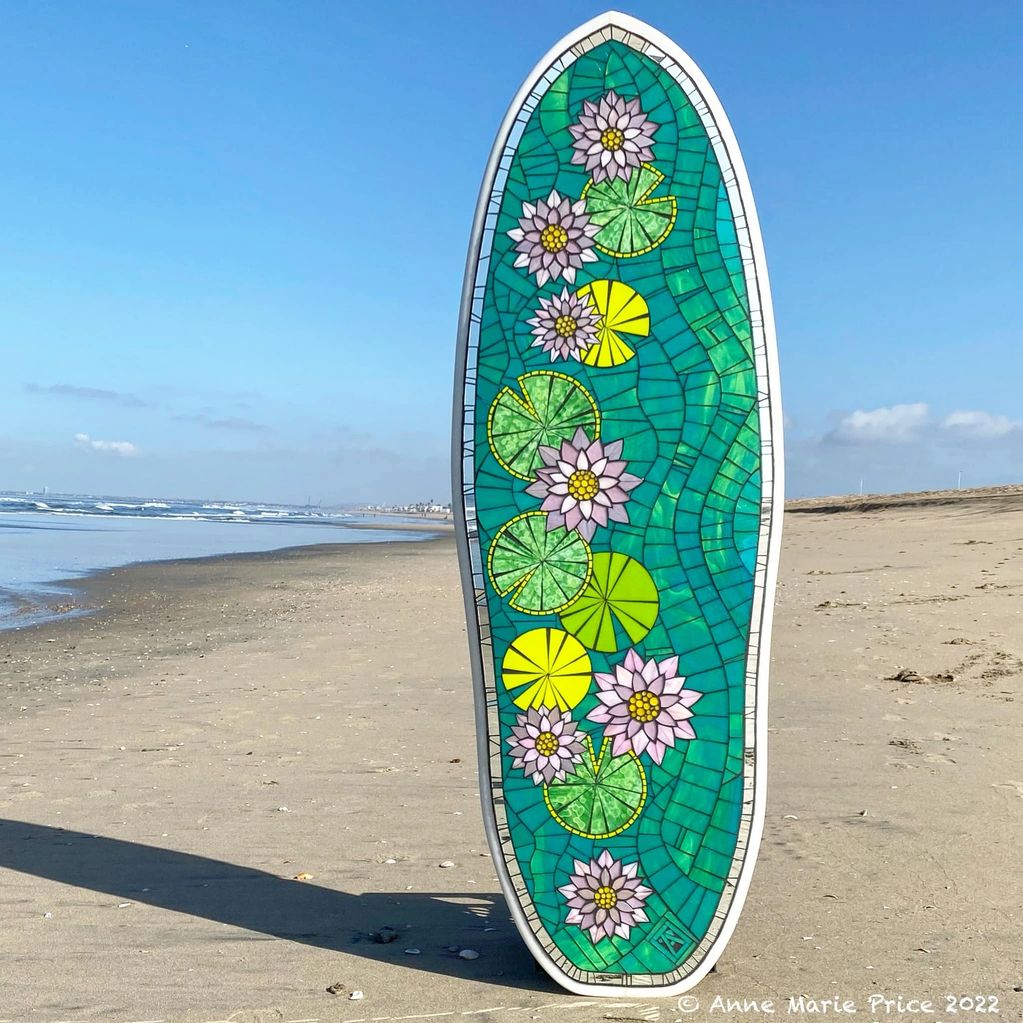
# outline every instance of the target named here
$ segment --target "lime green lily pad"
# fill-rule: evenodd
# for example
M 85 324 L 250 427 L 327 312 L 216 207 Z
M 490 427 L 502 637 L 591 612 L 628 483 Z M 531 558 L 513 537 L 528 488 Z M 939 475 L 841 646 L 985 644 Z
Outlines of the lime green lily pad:
M 487 423 L 489 443 L 495 457 L 506 471 L 522 479 L 533 481 L 537 467 L 544 465 L 538 451 L 541 446 L 559 447 L 562 442 L 573 437 L 577 429 L 582 428 L 591 441 L 599 436 L 600 416 L 595 400 L 581 384 L 564 373 L 537 371 L 521 375 L 517 380 L 521 395 L 506 385 L 498 394 L 490 408 Z
M 583 189 L 582 196 L 586 204 L 586 210 L 592 222 L 601 226 L 595 237 L 595 248 L 614 257 L 627 258 L 641 255 L 652 250 L 663 242 L 674 226 L 677 216 L 677 199 L 673 196 L 651 198 L 651 194 L 664 180 L 664 175 L 650 164 L 643 163 L 626 182 L 618 178 L 595 183 L 591 180 Z
M 613 653 L 630 643 L 634 645 L 642 640 L 652 628 L 659 612 L 659 598 L 656 586 L 650 574 L 640 562 L 623 554 L 602 552 L 592 555 L 592 577 L 576 599 L 560 613 L 562 626 L 588 648 L 600 652 Z
M 638 758 L 632 751 L 617 757 L 611 756 L 611 740 L 604 739 L 599 756 L 594 756 L 592 739 L 586 736 L 584 758 L 566 778 L 544 786 L 545 802 L 554 819 L 565 829 L 584 838 L 605 839 L 621 833 L 633 824 L 639 816 L 645 802 L 647 791 L 645 772 Z
M 521 514 L 502 526 L 492 541 L 488 558 L 488 568 L 494 589 L 503 597 L 508 596 L 511 607 L 522 612 L 539 615 L 557 613 L 573 601 L 588 581 L 591 573 L 591 553 L 588 545 L 577 532 L 558 527 L 552 530 L 547 530 L 547 514 L 538 511 Z

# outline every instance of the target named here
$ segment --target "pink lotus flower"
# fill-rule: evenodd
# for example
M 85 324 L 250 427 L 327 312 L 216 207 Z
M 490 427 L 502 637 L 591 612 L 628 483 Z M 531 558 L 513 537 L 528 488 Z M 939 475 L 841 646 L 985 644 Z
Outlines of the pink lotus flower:
M 613 858 L 608 850 L 603 850 L 597 859 L 587 862 L 576 860 L 569 884 L 560 887 L 559 891 L 566 899 L 569 909 L 566 921 L 588 931 L 593 942 L 616 935 L 628 940 L 632 926 L 649 920 L 642 906 L 653 891 L 643 885 L 637 875 L 638 863 L 626 864 Z
M 690 709 L 702 696 L 696 691 L 684 689 L 685 678 L 678 675 L 678 656 L 672 656 L 660 661 L 652 659 L 645 662 L 634 650 L 629 650 L 622 664 L 616 666 L 614 674 L 594 673 L 598 685 L 597 698 L 601 703 L 589 713 L 588 719 L 605 725 L 605 736 L 613 739 L 613 755 L 617 756 L 630 751 L 637 755 L 648 752 L 652 760 L 660 764 L 668 747 L 675 747 L 677 740 L 693 740 L 697 736 L 689 720 L 694 714 Z
M 579 362 L 583 353 L 597 341 L 597 325 L 599 314 L 588 299 L 577 297 L 565 287 L 560 296 L 554 295 L 550 299 L 540 297 L 540 306 L 535 312 L 534 317 L 527 321 L 533 328 L 534 340 L 531 347 L 542 347 L 543 351 L 550 353 L 551 361 L 573 358 Z
M 531 495 L 542 499 L 541 510 L 548 512 L 547 530 L 562 526 L 570 531 L 575 529 L 587 541 L 591 540 L 598 525 L 606 526 L 608 521 L 629 522 L 628 514 L 624 506 L 629 499 L 629 492 L 642 482 L 640 478 L 625 472 L 627 462 L 620 459 L 623 444 L 620 440 L 605 444 L 598 440 L 591 441 L 583 429 L 579 427 L 571 441 L 563 441 L 560 450 L 545 446 L 538 449 L 545 466 L 536 469 L 537 480 L 525 490 Z
M 513 766 L 532 776 L 534 784 L 549 783 L 555 779 L 561 780 L 565 778 L 567 768 L 581 761 L 584 748 L 577 731 L 579 725 L 558 709 L 531 709 L 518 715 L 511 736 L 507 740 L 513 760 Z
M 599 225 L 591 223 L 582 199 L 573 203 L 553 189 L 546 201 L 540 199 L 535 205 L 524 201 L 518 226 L 507 233 L 517 243 L 515 249 L 518 255 L 513 266 L 527 268 L 528 273 L 536 273 L 536 281 L 539 286 L 562 277 L 569 283 L 574 283 L 577 269 L 585 263 L 597 260 L 593 238 L 599 229 Z
M 581 164 L 590 172 L 595 183 L 618 178 L 627 181 L 636 167 L 653 158 L 653 135 L 658 126 L 647 119 L 637 99 L 626 100 L 610 90 L 597 104 L 585 100 L 579 123 L 569 127 L 574 139 L 572 164 Z

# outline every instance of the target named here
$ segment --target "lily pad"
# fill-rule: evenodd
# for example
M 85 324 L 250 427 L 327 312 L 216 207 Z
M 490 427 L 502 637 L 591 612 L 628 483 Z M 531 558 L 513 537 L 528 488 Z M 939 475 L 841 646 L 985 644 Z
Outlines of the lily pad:
M 633 752 L 615 757 L 611 755 L 611 740 L 603 740 L 599 756 L 594 756 L 592 739 L 588 736 L 584 740 L 586 748 L 582 761 L 561 781 L 556 781 L 544 786 L 544 796 L 547 807 L 558 824 L 574 834 L 591 839 L 606 839 L 621 833 L 631 826 L 639 816 L 645 802 L 647 791 L 646 775 L 639 760 Z
M 593 555 L 590 579 L 577 598 L 561 612 L 561 625 L 591 650 L 608 653 L 615 652 L 629 643 L 636 644 L 646 636 L 656 620 L 659 609 L 659 597 L 656 585 L 649 573 L 640 562 L 623 554 L 601 552 Z
M 540 511 L 522 513 L 501 527 L 491 544 L 488 560 L 488 568 L 494 589 L 503 597 L 509 597 L 510 607 L 526 613 L 540 615 L 557 613 L 573 601 L 589 580 L 591 572 L 591 553 L 588 545 L 577 532 L 558 527 L 548 531 L 546 514 Z
M 551 628 L 537 628 L 517 636 L 508 647 L 502 662 L 501 681 L 513 695 L 513 703 L 522 708 L 542 708 L 566 711 L 576 706 L 584 697 L 592 684 L 592 668 L 589 656 L 578 641 L 562 630 Z
M 674 227 L 677 216 L 677 199 L 673 196 L 651 198 L 651 194 L 664 180 L 664 175 L 650 164 L 643 163 L 625 182 L 619 178 L 594 183 L 591 179 L 584 188 L 582 194 L 590 220 L 601 227 L 595 237 L 595 248 L 613 257 L 626 258 L 638 256 L 650 251 L 662 243 Z
M 521 395 L 506 385 L 498 394 L 489 410 L 487 424 L 489 444 L 496 459 L 506 471 L 522 479 L 533 481 L 536 469 L 543 464 L 539 451 L 540 446 L 558 447 L 581 427 L 592 441 L 599 435 L 600 415 L 595 400 L 581 384 L 565 374 L 547 371 L 535 371 L 518 377 L 517 382 Z
M 622 335 L 645 337 L 650 333 L 650 317 L 646 301 L 637 291 L 620 281 L 596 280 L 579 290 L 577 294 L 581 297 L 587 297 L 600 317 L 596 325 L 597 342 L 589 347 L 582 356 L 582 362 L 590 367 L 607 368 L 624 364 L 634 357 L 635 350 L 623 339 Z

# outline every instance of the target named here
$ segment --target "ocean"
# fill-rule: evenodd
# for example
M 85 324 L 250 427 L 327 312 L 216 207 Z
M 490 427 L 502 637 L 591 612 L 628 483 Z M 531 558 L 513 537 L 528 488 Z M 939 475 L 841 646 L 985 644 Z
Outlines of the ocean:
M 380 542 L 424 539 L 432 534 L 392 528 L 424 520 L 374 516 L 337 510 L 255 503 L 91 497 L 76 495 L 30 495 L 0 492 L 0 630 L 31 625 L 61 615 L 55 608 L 70 591 L 59 583 L 103 570 L 134 563 L 263 551 L 322 543 Z M 392 529 L 350 528 L 355 525 L 368 526 L 385 521 Z

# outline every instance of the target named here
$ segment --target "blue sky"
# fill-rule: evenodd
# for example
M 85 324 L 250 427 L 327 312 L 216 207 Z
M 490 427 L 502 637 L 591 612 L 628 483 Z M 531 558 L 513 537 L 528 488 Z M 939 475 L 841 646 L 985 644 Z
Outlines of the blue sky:
M 7 4 L 0 46 L 0 215 L 2 338 L 0 488 L 329 502 L 447 497 L 452 358 L 465 249 L 479 181 L 496 128 L 523 75 L 558 37 L 604 8 L 598 3 L 502 3 L 185 2 L 64 4 L 40 1 Z M 807 494 L 938 486 L 1000 482 L 1023 479 L 1022 328 L 1019 315 L 1023 142 L 1023 6 L 1017 2 L 720 2 L 699 6 L 651 0 L 622 7 L 676 38 L 711 78 L 740 139 L 760 210 L 774 290 L 788 429 L 790 493 Z

